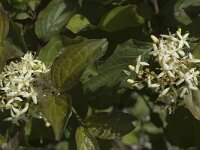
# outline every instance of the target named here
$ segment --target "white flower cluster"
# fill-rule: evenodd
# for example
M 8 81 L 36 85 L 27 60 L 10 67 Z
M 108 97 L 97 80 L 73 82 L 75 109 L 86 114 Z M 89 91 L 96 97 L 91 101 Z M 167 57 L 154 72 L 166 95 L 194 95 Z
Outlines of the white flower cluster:
M 185 47 L 190 48 L 189 44 L 188 44 L 187 40 L 189 33 L 181 35 L 181 29 L 178 29 L 176 33 L 174 34 L 169 33 L 169 35 L 161 35 L 161 38 L 158 38 L 152 35 L 151 37 L 153 41 L 153 50 L 150 54 L 152 55 L 154 60 L 159 67 L 157 68 L 153 68 L 147 63 L 141 61 L 141 54 L 137 59 L 136 66 L 129 65 L 129 69 L 137 74 L 138 79 L 141 82 L 130 79 L 126 80 L 134 86 L 138 87 L 142 82 L 146 83 L 148 87 L 155 90 L 155 92 L 159 93 L 159 98 L 161 99 L 167 96 L 171 98 L 171 102 L 175 103 L 177 98 L 181 98 L 191 90 L 197 90 L 198 82 L 197 78 L 200 73 L 195 66 L 196 63 L 200 63 L 200 59 L 194 59 L 192 54 L 184 50 Z M 150 66 L 153 70 L 150 70 Z
M 10 110 L 10 117 L 6 118 L 6 120 L 9 120 L 17 124 L 19 120 L 27 120 L 28 115 L 28 111 L 31 105 L 37 104 L 38 98 L 42 96 L 47 96 L 51 95 L 55 92 L 55 88 L 54 88 L 50 79 L 49 69 L 47 69 L 45 65 L 40 60 L 34 59 L 34 58 L 30 51 L 21 58 L 21 61 L 17 62 L 10 62 L 9 65 L 6 65 L 0 75 L 0 109 L 3 110 Z

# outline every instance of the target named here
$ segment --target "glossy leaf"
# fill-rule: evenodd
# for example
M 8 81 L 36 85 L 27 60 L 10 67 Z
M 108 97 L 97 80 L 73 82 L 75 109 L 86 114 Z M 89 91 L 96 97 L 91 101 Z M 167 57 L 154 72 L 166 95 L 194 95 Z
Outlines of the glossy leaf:
M 184 98 L 184 101 L 187 107 L 196 119 L 200 120 L 200 90 L 194 90 L 196 91 L 189 90 L 188 96 L 187 94 Z
M 76 136 L 77 150 L 99 150 L 99 146 L 97 141 L 96 140 L 84 127 L 81 127 L 77 128 L 76 132 Z
M 99 26 L 101 28 L 109 32 L 113 32 L 124 29 L 130 27 L 134 27 L 142 25 L 144 23 L 144 19 L 140 16 L 138 15 L 137 10 L 136 12 L 137 6 L 135 5 L 129 5 L 125 6 L 119 6 L 113 9 L 101 19 Z
M 83 41 L 83 38 L 79 37 L 72 39 L 69 38 L 65 36 L 59 35 L 61 36 L 57 36 L 52 38 L 51 39 L 45 46 L 40 49 L 39 58 L 39 59 L 45 63 L 45 65 L 50 66 L 53 62 L 56 57 L 60 54 L 61 54 L 63 49 L 65 48 L 74 44 L 75 44 L 79 43 Z
M 54 131 L 56 140 L 59 140 L 62 136 L 64 130 L 69 119 L 71 115 L 71 105 L 70 98 L 65 96 L 63 96 L 59 95 L 61 96 L 44 97 L 39 101 L 39 105 L 43 114 L 47 119 L 50 123 L 51 124 Z
M 133 116 L 126 113 L 118 112 L 109 113 L 101 112 L 102 113 L 97 113 L 88 118 L 87 123 L 86 121 L 87 127 L 91 133 L 95 134 L 94 135 L 103 139 L 115 139 L 121 137 L 125 135 L 131 131 L 135 128 L 136 120 Z
M 5 11 L 1 5 L 0 3 L 0 43 L 1 45 L 4 41 L 8 33 L 9 29 L 9 21 L 7 13 Z
M 69 20 L 73 15 L 75 11 L 75 8 L 72 1 L 65 2 L 64 0 L 52 0 L 47 7 L 40 12 L 37 19 L 35 26 L 35 31 L 37 35 L 39 38 L 45 40 L 43 41 L 47 41 L 52 37 L 60 33 L 61 29 L 66 25 Z
M 102 39 L 98 40 L 88 40 L 83 42 L 79 44 L 74 45 L 65 49 L 62 54 L 57 57 L 54 62 L 52 66 L 51 73 L 52 71 L 52 80 L 54 84 L 58 89 L 62 89 L 67 90 L 71 88 L 79 79 L 84 70 L 87 66 L 95 61 L 104 54 L 107 48 L 107 40 L 105 39 Z
M 90 81 L 87 82 L 85 86 L 85 89 L 90 92 L 93 92 L 97 90 L 102 87 L 112 87 L 116 85 L 121 83 L 122 81 L 127 79 L 127 75 L 122 71 L 124 70 L 128 70 L 128 66 L 129 64 L 133 64 L 136 58 L 140 55 L 145 55 L 145 58 L 147 62 L 148 60 L 149 53 L 151 49 L 151 45 L 147 43 L 139 42 L 133 40 L 129 40 L 117 46 L 116 50 L 114 52 L 104 63 L 98 66 L 97 71 L 98 69 L 98 74 L 97 76 L 93 76 Z

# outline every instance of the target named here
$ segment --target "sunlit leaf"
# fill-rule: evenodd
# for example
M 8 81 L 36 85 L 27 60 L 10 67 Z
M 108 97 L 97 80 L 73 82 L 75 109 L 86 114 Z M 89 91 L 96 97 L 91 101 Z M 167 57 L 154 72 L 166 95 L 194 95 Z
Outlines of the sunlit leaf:
M 52 126 L 54 131 L 56 140 L 59 140 L 62 136 L 64 130 L 69 119 L 71 115 L 71 105 L 70 98 L 65 96 L 53 96 L 51 97 L 44 97 L 39 101 L 39 105 L 44 116 L 45 116 Z
M 134 129 L 136 124 L 136 120 L 133 116 L 126 113 L 118 112 L 109 113 L 101 112 L 102 113 L 97 113 L 88 118 L 87 122 L 87 126 L 90 132 L 94 134 L 94 135 L 104 139 L 115 139 L 121 137 L 125 135 Z
M 58 56 L 53 63 L 51 73 L 52 71 L 52 80 L 54 84 L 57 88 L 62 89 L 60 88 L 67 90 L 71 88 L 79 79 L 84 70 L 87 66 L 95 61 L 104 54 L 107 48 L 107 40 L 105 39 L 101 39 L 99 40 L 88 40 L 83 42 L 79 44 L 76 44 L 72 46 L 66 48 L 61 55 Z
M 80 14 L 77 14 L 73 16 L 69 21 L 66 27 L 74 33 L 77 33 L 81 31 L 82 30 L 86 29 L 86 28 L 91 26 L 91 25 L 88 19 Z
M 96 140 L 84 127 L 81 127 L 77 128 L 76 132 L 76 136 L 77 150 L 99 150 L 99 146 L 97 141 Z
M 135 5 L 128 5 L 126 6 L 119 6 L 113 9 L 101 19 L 101 21 L 99 25 L 99 27 L 109 32 L 113 32 L 124 29 L 130 27 L 134 27 L 142 25 L 144 23 L 144 19 L 140 16 L 138 15 L 137 10 L 136 12 L 137 6 Z
M 51 39 L 45 46 L 40 49 L 39 58 L 39 59 L 45 63 L 45 65 L 50 66 L 53 62 L 56 57 L 60 54 L 61 54 L 63 49 L 65 48 L 74 44 L 75 44 L 79 43 L 83 41 L 83 38 L 82 37 L 78 37 L 73 39 L 71 39 L 65 36 L 60 36 L 62 35 L 58 36 L 51 38 Z
M 16 19 L 23 20 L 29 18 L 29 15 L 27 13 L 23 12 L 21 13 L 20 13 L 16 15 Z
M 38 37 L 44 40 L 45 41 L 47 41 L 52 37 L 60 33 L 61 29 L 66 25 L 69 20 L 73 15 L 75 11 L 75 8 L 72 1 L 65 2 L 64 0 L 52 0 L 45 9 L 44 9 L 39 13 L 35 26 L 35 31 Z
M 9 21 L 7 13 L 5 11 L 1 5 L 0 3 L 0 43 L 1 45 L 4 41 L 8 33 L 9 29 Z

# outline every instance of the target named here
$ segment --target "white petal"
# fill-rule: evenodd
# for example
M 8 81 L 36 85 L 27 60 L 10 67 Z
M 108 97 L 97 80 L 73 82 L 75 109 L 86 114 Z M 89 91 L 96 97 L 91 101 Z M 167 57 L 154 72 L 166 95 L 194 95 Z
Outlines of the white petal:
M 149 64 L 145 62 L 140 62 L 140 65 L 143 66 L 149 66 Z
M 135 81 L 131 79 L 127 79 L 127 82 L 131 84 L 135 83 Z
M 170 90 L 170 87 L 169 87 L 165 89 L 161 92 L 161 95 L 166 95 L 169 90 Z
M 156 88 L 160 87 L 160 85 L 155 83 L 156 84 L 152 84 L 148 87 L 152 88 Z
M 177 86 L 184 82 L 184 79 L 179 79 L 176 83 Z
M 161 77 L 166 73 L 162 72 L 156 77 L 159 78 Z
M 136 65 L 135 72 L 138 73 L 139 71 L 140 65 Z
M 186 93 L 188 90 L 187 88 L 183 88 L 182 93 L 181 91 L 180 97 L 183 97 Z
M 11 92 L 9 93 L 5 96 L 12 97 L 17 95 L 17 92 Z
M 28 109 L 29 107 L 29 103 L 26 103 L 25 106 L 20 113 L 20 114 L 24 114 Z
M 37 104 L 37 97 L 34 95 L 31 96 L 34 103 L 35 104 Z
M 136 68 L 132 65 L 128 65 L 129 69 L 132 71 L 136 70 L 134 69 Z
M 151 40 L 152 38 L 153 42 L 158 43 L 159 43 L 159 42 L 158 38 L 153 35 L 151 35 Z
M 189 89 L 194 90 L 198 90 L 198 88 L 194 86 L 191 85 L 190 84 Z
M 173 78 L 175 78 L 175 76 L 171 71 L 167 71 L 168 75 Z

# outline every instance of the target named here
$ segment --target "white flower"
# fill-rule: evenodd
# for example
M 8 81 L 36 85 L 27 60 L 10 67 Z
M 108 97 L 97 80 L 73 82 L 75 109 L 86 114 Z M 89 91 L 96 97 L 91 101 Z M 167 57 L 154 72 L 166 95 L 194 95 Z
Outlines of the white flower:
M 195 59 L 191 53 L 184 50 L 185 46 L 190 49 L 190 47 L 187 41 L 189 33 L 181 35 L 181 29 L 178 29 L 176 33 L 174 34 L 169 33 L 169 35 L 161 35 L 161 38 L 158 38 L 152 35 L 151 37 L 154 43 L 152 45 L 152 51 L 150 54 L 156 63 L 157 61 L 158 67 L 154 69 L 150 70 L 149 64 L 145 62 L 141 62 L 141 55 L 137 58 L 137 62 L 135 68 L 130 70 L 135 72 L 142 83 L 146 83 L 148 87 L 154 89 L 155 92 L 160 93 L 159 99 L 165 99 L 166 96 L 171 98 L 175 100 L 179 97 L 183 98 L 185 94 L 187 94 L 189 90 L 198 90 L 198 79 L 200 72 L 197 67 L 196 63 L 200 63 L 200 59 Z M 135 81 L 139 86 L 140 82 L 138 81 L 129 79 L 128 82 L 135 86 Z M 144 70 L 141 66 L 147 66 Z M 131 65 L 132 68 L 135 67 Z
M 29 52 L 22 57 L 20 62 L 10 62 L 9 65 L 6 65 L 0 75 L 0 91 L 3 91 L 3 94 L 1 96 L 1 101 L 3 105 L 1 109 L 9 109 L 11 117 L 9 117 L 4 120 L 9 120 L 17 124 L 19 120 L 27 120 L 28 115 L 29 106 L 37 104 L 38 98 L 42 97 L 43 96 L 49 96 L 56 92 L 51 80 L 50 81 L 50 76 L 49 69 L 47 69 L 45 65 L 41 61 L 34 58 L 32 54 Z
M 177 33 L 177 34 L 179 38 L 180 39 L 178 48 L 182 48 L 184 46 L 182 45 L 186 45 L 189 49 L 190 47 L 187 41 L 187 37 L 189 36 L 189 33 L 187 33 L 182 36 L 181 33 L 181 28 L 179 28 L 176 33 Z
M 137 59 L 137 63 L 135 68 L 135 72 L 138 73 L 140 68 L 140 66 L 148 66 L 150 65 L 146 62 L 141 62 L 141 55 L 139 55 Z

